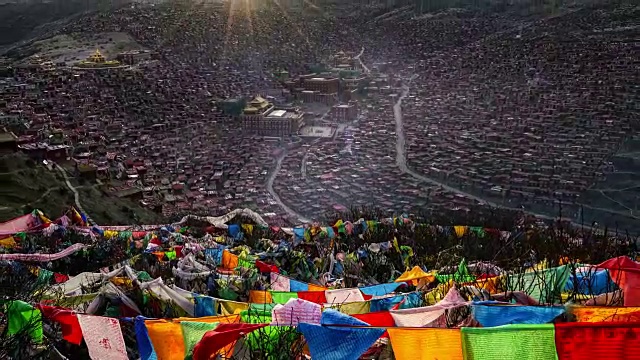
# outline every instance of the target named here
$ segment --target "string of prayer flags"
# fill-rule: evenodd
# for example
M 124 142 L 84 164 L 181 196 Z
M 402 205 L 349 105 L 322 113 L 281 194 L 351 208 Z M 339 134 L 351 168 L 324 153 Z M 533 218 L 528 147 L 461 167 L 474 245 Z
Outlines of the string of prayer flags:
M 183 360 L 187 351 L 187 344 L 184 339 L 182 322 L 195 322 L 203 324 L 209 324 L 218 323 L 222 324 L 231 323 L 239 323 L 240 319 L 240 315 L 233 315 L 231 316 L 216 316 L 197 318 L 178 318 L 170 320 L 161 319 L 151 320 L 145 320 L 145 325 L 153 348 L 159 360 Z M 193 330 L 193 326 L 186 325 L 187 330 Z M 222 346 L 227 353 L 233 350 Z M 205 328 L 211 327 L 204 325 L 199 326 Z M 195 334 L 191 333 L 190 340 Z M 195 335 L 199 334 L 196 330 Z
M 303 292 L 305 291 L 318 292 L 322 291 L 323 292 L 327 290 L 327 288 L 322 286 L 316 285 L 314 284 L 301 282 L 280 274 L 277 272 L 270 272 L 270 278 L 271 290 L 275 291 L 288 292 Z

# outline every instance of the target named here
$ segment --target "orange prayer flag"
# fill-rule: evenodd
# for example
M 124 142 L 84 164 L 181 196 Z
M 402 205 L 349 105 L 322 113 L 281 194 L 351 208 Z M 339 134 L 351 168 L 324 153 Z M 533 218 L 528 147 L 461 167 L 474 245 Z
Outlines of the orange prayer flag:
M 270 291 L 264 290 L 251 290 L 249 293 L 249 303 L 263 304 L 268 303 L 272 303 L 273 301 Z
M 328 289 L 325 287 L 312 284 L 308 284 L 308 291 L 324 291 Z
M 571 307 L 571 313 L 575 315 L 578 322 L 636 322 L 640 321 L 640 307 L 620 307 L 586 306 Z
M 222 267 L 225 269 L 234 269 L 238 267 L 238 263 L 239 259 L 237 255 L 233 254 L 227 250 L 223 250 L 222 261 Z
M 145 320 L 145 325 L 147 329 L 151 342 L 159 360 L 184 360 L 186 350 L 182 334 L 181 325 L 177 322 L 172 322 L 165 320 Z

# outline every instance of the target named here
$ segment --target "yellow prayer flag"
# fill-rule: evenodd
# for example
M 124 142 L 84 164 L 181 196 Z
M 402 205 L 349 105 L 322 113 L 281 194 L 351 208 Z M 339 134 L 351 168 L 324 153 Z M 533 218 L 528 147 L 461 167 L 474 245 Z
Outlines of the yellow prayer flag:
M 112 230 L 105 230 L 104 233 L 104 238 L 108 239 L 113 238 L 118 236 L 118 231 Z
M 466 233 L 467 227 L 468 226 L 454 226 L 454 229 L 456 234 L 458 238 L 461 238 Z
M 341 308 L 340 306 L 340 311 L 344 313 L 349 315 L 362 314 L 369 313 L 370 311 L 370 304 L 369 300 L 364 302 L 355 302 L 342 304 Z
M 370 312 L 370 304 L 369 300 L 364 302 L 354 302 L 338 304 L 329 306 L 325 306 L 325 308 L 331 308 L 340 312 L 349 315 L 364 314 Z
M 246 234 L 252 235 L 254 227 L 254 225 L 250 224 L 242 224 L 242 228 Z
M 17 244 L 13 236 L 8 237 L 3 239 L 0 239 L 0 246 L 3 247 L 9 248 L 13 248 L 18 245 Z
M 400 277 L 395 280 L 395 282 L 403 282 L 412 281 L 413 285 L 416 286 L 420 279 L 425 279 L 430 282 L 432 282 L 435 280 L 435 276 L 433 274 L 424 272 L 419 266 L 414 266 L 414 268 L 403 273 Z
M 415 329 L 389 328 L 388 331 L 393 351 L 396 359 L 429 360 L 463 360 L 461 337 L 459 329 L 439 329 L 435 328 Z
M 249 310 L 249 303 L 238 302 L 232 301 L 226 301 L 218 299 L 218 303 L 221 305 L 221 309 L 222 315 L 233 315 L 238 314 L 245 310 Z

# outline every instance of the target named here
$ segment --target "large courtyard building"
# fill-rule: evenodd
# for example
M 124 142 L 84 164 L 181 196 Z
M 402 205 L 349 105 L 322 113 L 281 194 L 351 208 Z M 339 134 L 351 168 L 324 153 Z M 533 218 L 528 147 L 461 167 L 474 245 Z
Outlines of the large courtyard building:
M 303 80 L 303 87 L 307 90 L 313 91 L 317 91 L 323 94 L 336 94 L 339 90 L 339 79 L 337 78 L 315 77 Z
M 303 114 L 296 109 L 279 109 L 265 99 L 260 96 L 256 96 L 245 108 L 240 116 L 243 129 L 247 132 L 267 136 L 284 136 L 296 134 L 302 125 Z
M 285 82 L 285 86 L 294 94 L 295 98 L 307 103 L 322 103 L 330 106 L 336 103 L 338 99 L 338 95 L 340 88 L 340 80 L 335 76 L 328 74 L 323 74 L 311 73 L 313 74 L 301 75 L 296 80 Z

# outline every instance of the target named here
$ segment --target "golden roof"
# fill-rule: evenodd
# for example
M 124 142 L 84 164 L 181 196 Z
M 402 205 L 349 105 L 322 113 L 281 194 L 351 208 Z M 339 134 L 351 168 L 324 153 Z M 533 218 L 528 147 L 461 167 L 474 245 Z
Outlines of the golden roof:
M 270 103 L 265 99 L 259 95 L 258 95 L 252 100 L 251 100 L 245 110 L 249 110 L 251 108 L 255 108 L 256 111 L 261 110 L 270 106 Z
M 268 102 L 264 98 L 259 95 L 257 95 L 251 102 L 251 104 L 262 104 Z

